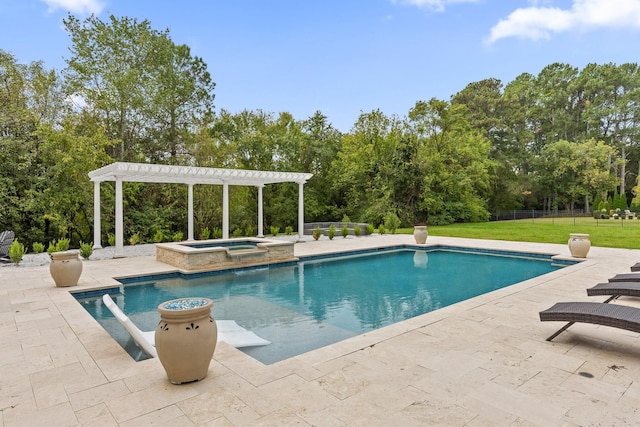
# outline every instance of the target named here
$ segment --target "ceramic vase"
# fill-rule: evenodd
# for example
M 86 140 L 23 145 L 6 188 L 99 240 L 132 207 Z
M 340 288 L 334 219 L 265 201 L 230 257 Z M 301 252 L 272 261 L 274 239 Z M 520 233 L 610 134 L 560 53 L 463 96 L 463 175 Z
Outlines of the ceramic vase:
M 414 227 L 414 237 L 416 244 L 425 244 L 427 239 L 428 235 L 427 227 L 422 225 L 417 225 L 415 226 Z
M 82 262 L 79 258 L 79 250 L 67 250 L 69 251 L 53 252 L 51 254 L 50 273 L 57 287 L 65 287 L 77 285 L 80 276 L 82 272 L 83 266 Z
M 174 384 L 181 384 L 201 380 L 206 377 L 211 359 L 215 350 L 217 339 L 217 326 L 211 315 L 213 300 L 206 298 L 183 298 L 164 302 L 157 307 L 161 318 L 155 333 L 155 343 L 158 357 L 166 372 L 170 382 Z
M 591 245 L 589 234 L 570 234 L 568 245 L 572 256 L 578 258 L 586 258 Z

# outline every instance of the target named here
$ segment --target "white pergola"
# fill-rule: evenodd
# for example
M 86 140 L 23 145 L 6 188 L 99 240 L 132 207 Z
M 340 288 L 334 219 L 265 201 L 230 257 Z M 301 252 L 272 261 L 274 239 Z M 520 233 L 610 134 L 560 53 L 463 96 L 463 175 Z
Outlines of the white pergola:
M 123 217 L 122 182 L 175 183 L 188 185 L 188 240 L 194 240 L 193 199 L 193 186 L 196 184 L 223 185 L 223 200 L 222 205 L 223 217 L 222 228 L 223 238 L 229 238 L 229 186 L 254 186 L 258 188 L 258 236 L 263 238 L 263 210 L 262 189 L 267 184 L 290 182 L 295 182 L 299 184 L 298 207 L 298 229 L 300 240 L 303 236 L 304 226 L 304 208 L 303 185 L 314 175 L 307 173 L 260 171 L 254 170 L 229 169 L 117 162 L 92 171 L 88 174 L 94 185 L 94 248 L 101 248 L 100 191 L 100 183 L 104 181 L 115 181 L 115 256 L 124 256 L 123 231 Z

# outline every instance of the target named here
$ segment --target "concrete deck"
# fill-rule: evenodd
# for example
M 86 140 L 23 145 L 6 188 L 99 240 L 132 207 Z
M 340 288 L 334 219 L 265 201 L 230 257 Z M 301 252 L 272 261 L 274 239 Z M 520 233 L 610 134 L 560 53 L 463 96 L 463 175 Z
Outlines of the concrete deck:
M 585 262 L 351 339 L 268 366 L 223 343 L 219 343 L 206 378 L 200 382 L 178 386 L 170 384 L 158 359 L 135 363 L 68 292 L 115 284 L 113 276 L 159 272 L 173 269 L 149 256 L 85 262 L 80 284 L 73 288 L 56 288 L 46 267 L 0 267 L 0 427 L 27 426 L 131 426 L 156 425 L 187 426 L 297 425 L 338 426 L 370 425 L 399 426 L 542 426 L 635 425 L 640 418 L 640 335 L 607 327 L 577 324 L 550 343 L 544 340 L 562 324 L 539 321 L 538 312 L 559 301 L 600 301 L 605 299 L 587 297 L 585 289 L 618 273 L 629 272 L 629 267 L 640 260 L 640 250 L 593 248 Z M 313 241 L 295 244 L 296 256 L 386 244 L 413 243 L 412 236 L 396 235 Z M 536 244 L 429 237 L 428 243 L 552 253 L 570 256 L 566 245 Z M 640 301 L 624 297 L 616 303 L 640 306 Z

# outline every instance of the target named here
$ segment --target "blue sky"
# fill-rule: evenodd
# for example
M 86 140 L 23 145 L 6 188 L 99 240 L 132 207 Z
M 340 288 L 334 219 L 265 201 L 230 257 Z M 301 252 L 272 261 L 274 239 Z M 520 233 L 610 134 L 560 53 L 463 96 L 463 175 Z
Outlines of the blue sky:
M 193 54 L 203 58 L 216 84 L 216 111 L 224 109 L 234 113 L 247 109 L 277 113 L 286 111 L 302 121 L 320 109 L 337 129 L 348 132 L 361 113 L 379 109 L 386 114 L 404 116 L 417 101 L 435 98 L 446 100 L 470 83 L 487 78 L 497 78 L 506 84 L 523 72 L 538 74 L 544 66 L 560 61 L 581 68 L 590 63 L 614 63 L 637 62 L 640 49 L 640 0 L 290 0 L 0 0 L 0 49 L 12 53 L 22 64 L 41 59 L 48 68 L 62 69 L 69 55 L 70 39 L 61 21 L 70 12 L 81 19 L 93 13 L 107 22 L 109 15 L 149 20 L 155 30 L 169 29 L 173 42 L 190 45 Z

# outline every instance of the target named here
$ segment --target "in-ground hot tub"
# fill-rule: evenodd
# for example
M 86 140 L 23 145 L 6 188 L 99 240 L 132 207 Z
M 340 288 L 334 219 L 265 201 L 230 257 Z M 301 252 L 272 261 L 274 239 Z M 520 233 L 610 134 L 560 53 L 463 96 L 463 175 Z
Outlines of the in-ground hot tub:
M 258 238 L 239 238 L 237 239 L 219 239 L 166 243 L 156 244 L 156 259 L 186 271 L 222 269 L 258 265 L 297 260 L 294 256 L 294 242 Z

